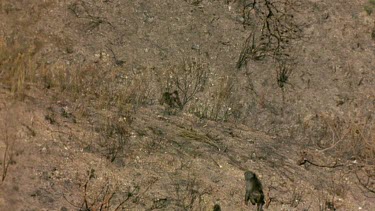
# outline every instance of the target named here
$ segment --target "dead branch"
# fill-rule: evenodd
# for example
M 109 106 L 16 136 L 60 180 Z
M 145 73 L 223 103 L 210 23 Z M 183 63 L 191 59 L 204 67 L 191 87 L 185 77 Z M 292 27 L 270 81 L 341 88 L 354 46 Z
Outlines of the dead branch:
M 298 166 L 299 165 L 303 165 L 307 163 L 311 164 L 312 165 L 317 167 L 332 168 L 341 167 L 345 165 L 341 164 L 337 164 L 337 159 L 333 165 L 330 165 L 318 164 L 314 162 L 310 161 L 306 152 L 302 152 L 301 155 L 301 159 L 297 161 Z
M 192 59 L 190 60 L 184 60 L 181 69 L 177 70 L 174 74 L 175 76 L 174 81 L 177 88 L 180 92 L 182 96 L 182 108 L 191 100 L 195 97 L 198 92 L 202 90 L 206 83 L 208 75 L 208 68 L 202 62 L 197 59 Z
M 336 162 L 332 165 L 327 165 L 317 164 L 313 162 L 306 159 L 304 159 L 303 162 L 302 162 L 298 165 L 304 165 L 302 164 L 308 163 L 314 166 L 320 167 L 331 168 L 341 167 L 345 165 L 342 164 L 337 164 L 337 161 L 334 161 Z
M 96 28 L 100 26 L 99 25 L 103 24 L 107 24 L 113 28 L 115 28 L 114 27 L 111 22 L 110 22 L 104 18 L 97 16 L 92 15 L 89 11 L 89 9 L 84 1 L 77 1 L 69 6 L 68 9 L 78 18 L 88 19 L 90 21 L 86 30 L 89 31 L 91 31 Z
M 243 10 L 244 26 L 252 26 L 252 32 L 246 40 L 238 61 L 236 67 L 239 68 L 246 63 L 247 59 L 259 60 L 268 56 L 275 59 L 287 61 L 291 56 L 290 53 L 292 47 L 292 43 L 303 38 L 302 31 L 302 24 L 297 23 L 295 16 L 299 12 L 297 8 L 301 5 L 298 1 L 290 0 L 283 0 L 279 1 L 269 0 L 253 0 L 252 2 L 243 6 Z M 287 78 L 283 76 L 282 80 L 286 80 Z
M 9 166 L 9 161 L 7 159 L 9 152 L 9 146 L 7 143 L 3 158 L 3 168 L 2 179 L 2 183 L 5 180 L 7 172 L 7 170 Z
M 362 181 L 359 177 L 357 172 L 355 172 L 356 178 L 357 178 L 359 183 L 363 188 L 371 193 L 374 193 L 375 195 L 375 190 L 369 187 L 370 184 L 370 180 L 371 176 L 367 175 L 367 181 L 365 182 Z M 375 197 L 370 197 L 373 198 Z
M 3 182 L 5 180 L 8 170 L 10 164 L 12 160 L 12 154 L 11 150 L 12 150 L 14 144 L 14 140 L 10 140 L 9 134 L 8 127 L 9 126 L 5 125 L 5 142 L 6 146 L 3 158 L 2 167 L 2 177 L 1 182 Z

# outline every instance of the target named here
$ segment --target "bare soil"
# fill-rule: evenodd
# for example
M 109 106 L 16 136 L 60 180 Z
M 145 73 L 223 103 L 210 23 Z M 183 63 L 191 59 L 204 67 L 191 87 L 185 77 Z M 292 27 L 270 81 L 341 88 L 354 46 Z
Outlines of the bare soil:
M 0 47 L 11 51 L 0 51 L 0 79 L 13 69 L 5 65 L 11 56 L 27 52 L 33 65 L 40 71 L 35 73 L 36 78 L 45 70 L 51 70 L 50 80 L 25 82 L 25 90 L 22 98 L 16 97 L 12 86 L 17 82 L 0 80 L 0 156 L 2 181 L 0 185 L 0 210 L 211 210 L 216 202 L 224 210 L 255 210 L 255 206 L 244 205 L 245 185 L 243 172 L 247 170 L 254 171 L 262 182 L 267 201 L 265 210 L 375 210 L 375 162 L 374 158 L 375 130 L 375 40 L 374 30 L 375 16 L 364 9 L 374 6 L 367 0 L 342 1 L 338 0 L 327 1 L 309 0 L 302 4 L 298 19 L 303 25 L 304 39 L 294 42 L 298 61 L 284 89 L 278 88 L 274 63 L 270 60 L 249 62 L 239 70 L 234 67 L 250 29 L 243 26 L 240 1 L 208 0 L 199 1 L 181 0 L 123 0 L 94 1 L 90 0 L 39 1 L 1 0 L 0 6 Z M 182 111 L 159 105 L 158 100 L 164 90 L 165 71 L 178 65 L 186 58 L 198 58 L 209 67 L 208 87 L 197 95 Z M 64 70 L 64 76 L 79 72 L 93 78 L 108 74 L 93 85 L 79 80 L 75 90 L 62 87 L 55 70 Z M 211 100 L 233 112 L 224 120 L 195 114 L 199 106 Z M 125 87 L 137 87 L 126 91 L 135 94 L 135 101 L 127 102 L 114 99 L 104 107 L 102 102 L 113 95 L 101 96 L 103 86 L 116 96 Z M 229 99 L 216 101 L 220 89 L 228 78 L 235 84 Z

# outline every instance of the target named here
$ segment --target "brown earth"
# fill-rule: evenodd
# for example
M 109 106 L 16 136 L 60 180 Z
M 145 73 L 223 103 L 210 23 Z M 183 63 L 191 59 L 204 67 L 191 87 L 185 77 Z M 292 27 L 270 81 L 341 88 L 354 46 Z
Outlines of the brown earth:
M 224 210 L 255 210 L 255 206 L 244 206 L 244 170 L 255 171 L 263 184 L 267 202 L 266 210 L 375 210 L 375 119 L 375 42 L 373 1 L 308 0 L 303 3 L 296 17 L 303 27 L 304 38 L 293 42 L 297 63 L 284 89 L 278 88 L 274 60 L 250 61 L 238 71 L 235 67 L 243 45 L 251 30 L 244 26 L 239 3 L 248 1 L 200 0 L 152 0 L 111 0 L 95 1 L 89 0 L 42 1 L 1 0 L 0 5 L 0 152 L 1 169 L 0 210 L 211 210 L 216 202 Z M 207 86 L 198 92 L 182 111 L 159 105 L 158 101 L 163 91 L 170 91 L 169 70 L 178 68 L 185 61 L 208 70 Z

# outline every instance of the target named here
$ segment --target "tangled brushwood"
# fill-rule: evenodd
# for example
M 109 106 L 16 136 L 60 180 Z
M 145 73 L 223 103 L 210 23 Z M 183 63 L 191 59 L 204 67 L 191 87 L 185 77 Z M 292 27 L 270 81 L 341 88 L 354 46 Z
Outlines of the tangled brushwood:
M 250 3 L 243 3 L 242 15 L 244 20 L 243 23 L 245 28 L 250 28 L 251 32 L 245 42 L 236 66 L 238 69 L 247 63 L 248 59 L 257 60 L 261 60 L 267 57 L 275 58 L 277 61 L 288 60 L 292 57 L 292 53 L 293 42 L 302 39 L 302 24 L 298 23 L 295 17 L 299 13 L 298 9 L 301 3 L 297 1 L 291 0 L 273 1 L 275 0 L 254 0 Z

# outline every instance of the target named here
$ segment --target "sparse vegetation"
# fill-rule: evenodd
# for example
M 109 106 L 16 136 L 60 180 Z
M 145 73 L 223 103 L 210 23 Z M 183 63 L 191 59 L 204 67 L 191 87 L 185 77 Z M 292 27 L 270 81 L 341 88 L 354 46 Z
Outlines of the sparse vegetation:
M 171 90 L 172 87 L 179 91 L 182 105 L 182 107 L 185 107 L 187 103 L 194 99 L 198 93 L 203 91 L 205 87 L 209 74 L 209 68 L 208 64 L 204 62 L 201 58 L 197 57 L 192 57 L 194 58 L 183 59 L 181 63 L 173 68 L 169 74 L 170 82 L 167 82 L 166 90 Z
M 0 115 L 4 118 L 0 120 L 0 130 L 4 132 L 0 135 L 0 139 L 4 145 L 5 145 L 3 150 L 2 151 L 2 156 L 0 157 L 1 169 L 1 182 L 0 184 L 3 183 L 7 176 L 8 175 L 9 165 L 14 163 L 13 157 L 14 155 L 16 139 L 17 129 L 18 126 L 16 122 L 16 114 L 11 114 L 12 110 L 8 108 L 7 107 L 5 111 L 0 111 Z
M 368 0 L 368 4 L 364 5 L 364 10 L 366 11 L 367 15 L 371 15 L 373 12 L 373 10 L 375 5 L 375 1 L 373 0 Z
M 214 86 L 211 92 L 209 92 L 209 98 L 198 100 L 190 107 L 190 112 L 201 118 L 205 118 L 217 121 L 228 121 L 232 117 L 239 118 L 238 108 L 239 104 L 238 103 L 239 99 L 237 99 L 235 94 L 236 90 L 235 83 L 235 79 L 231 77 L 222 77 Z
M 0 168 L 1 178 L 0 210 L 40 209 L 57 210 L 154 210 L 158 209 L 205 210 L 217 202 L 225 210 L 245 209 L 243 203 L 243 183 L 238 182 L 244 170 L 250 168 L 259 174 L 266 191 L 266 209 L 288 209 L 353 210 L 365 204 L 369 210 L 375 207 L 369 199 L 374 196 L 375 125 L 374 118 L 374 56 L 368 49 L 375 36 L 368 33 L 373 31 L 373 0 L 343 4 L 336 0 L 328 2 L 287 0 L 218 0 L 150 1 L 100 1 L 78 0 L 60 3 L 31 0 L 25 5 L 17 1 L 4 0 L 0 4 L 0 70 Z M 89 166 L 90 170 L 83 179 L 78 175 Z M 353 193 L 357 197 L 349 197 L 347 193 Z M 364 15 L 363 6 L 369 16 Z
M 303 191 L 298 190 L 294 189 L 291 196 L 290 202 L 290 206 L 295 208 L 299 206 L 298 205 L 302 202 L 303 198 Z
M 63 194 L 64 199 L 70 204 L 81 211 L 98 211 L 96 210 L 105 211 L 113 210 L 116 211 L 122 209 L 124 204 L 131 198 L 139 194 L 139 187 L 129 188 L 129 190 L 126 194 L 120 192 L 119 185 L 115 185 L 111 184 L 108 177 L 103 184 L 96 184 L 93 182 L 96 178 L 94 169 L 89 170 L 91 171 L 87 171 L 87 177 L 82 184 L 81 201 L 76 204 L 72 201 L 71 201 Z M 123 197 L 120 195 L 126 195 Z
M 312 140 L 320 150 L 333 152 L 337 153 L 337 157 L 343 157 L 355 159 L 359 159 L 365 161 L 369 161 L 374 159 L 375 149 L 373 144 L 375 131 L 374 130 L 372 120 L 367 116 L 351 118 L 341 118 L 337 116 L 322 113 L 315 119 L 307 121 L 306 130 L 307 134 L 310 134 Z
M 252 31 L 246 41 L 239 60 L 237 63 L 237 68 L 240 68 L 245 62 L 246 55 L 255 60 L 262 59 L 266 57 L 272 57 L 278 60 L 287 60 L 291 55 L 290 48 L 293 42 L 302 38 L 302 25 L 297 22 L 295 17 L 298 10 L 299 5 L 298 1 L 291 1 L 287 0 L 283 1 L 274 1 L 268 0 L 252 1 L 254 2 L 243 5 L 243 12 L 244 24 L 250 27 Z
M 372 169 L 366 168 L 362 169 L 364 170 L 359 170 L 359 171 L 355 173 L 362 190 L 366 197 L 373 197 L 375 194 L 375 176 L 371 170 Z
M 193 178 L 194 179 L 190 179 L 183 181 L 176 182 L 174 185 L 176 198 L 174 199 L 177 207 L 181 208 L 184 210 L 189 210 L 196 209 L 202 207 L 203 207 L 203 196 L 207 194 L 211 194 L 212 191 L 211 188 L 206 188 L 204 189 L 201 184 L 199 184 L 197 180 Z
M 328 194 L 324 193 L 320 193 L 319 198 L 318 196 L 319 204 L 319 211 L 327 211 L 336 210 L 337 208 L 335 206 L 334 197 L 330 197 Z
M 255 1 L 255 0 L 250 3 L 243 3 L 243 13 L 244 25 L 250 27 L 251 32 L 244 44 L 238 60 L 236 66 L 238 69 L 247 64 L 247 60 L 251 59 L 255 61 L 264 59 L 268 57 L 272 58 L 275 63 L 276 69 L 277 84 L 282 90 L 282 102 L 285 103 L 284 85 L 288 83 L 288 80 L 294 68 L 293 68 L 297 63 L 297 59 L 294 47 L 295 42 L 299 41 L 303 38 L 302 28 L 302 24 L 297 22 L 296 16 L 298 16 L 300 4 L 298 1 L 291 1 L 287 0 L 283 1 L 275 1 L 267 0 Z
M 0 43 L 0 79 L 3 84 L 6 88 L 10 90 L 15 97 L 21 99 L 25 96 L 26 89 L 30 87 L 31 83 L 33 83 L 35 79 L 36 69 L 36 65 L 32 58 L 32 53 L 30 49 L 7 49 L 4 43 Z
M 367 15 L 371 15 L 373 11 L 373 6 L 369 5 L 365 5 L 364 8 L 365 12 L 366 10 Z
M 112 119 L 108 118 L 105 123 L 105 125 L 99 128 L 99 139 L 98 143 L 103 154 L 107 159 L 111 162 L 115 161 L 116 158 L 125 156 L 124 151 L 126 147 L 126 145 L 127 139 L 129 135 L 128 128 L 129 127 L 126 122 L 122 121 L 120 122 L 116 119 Z

